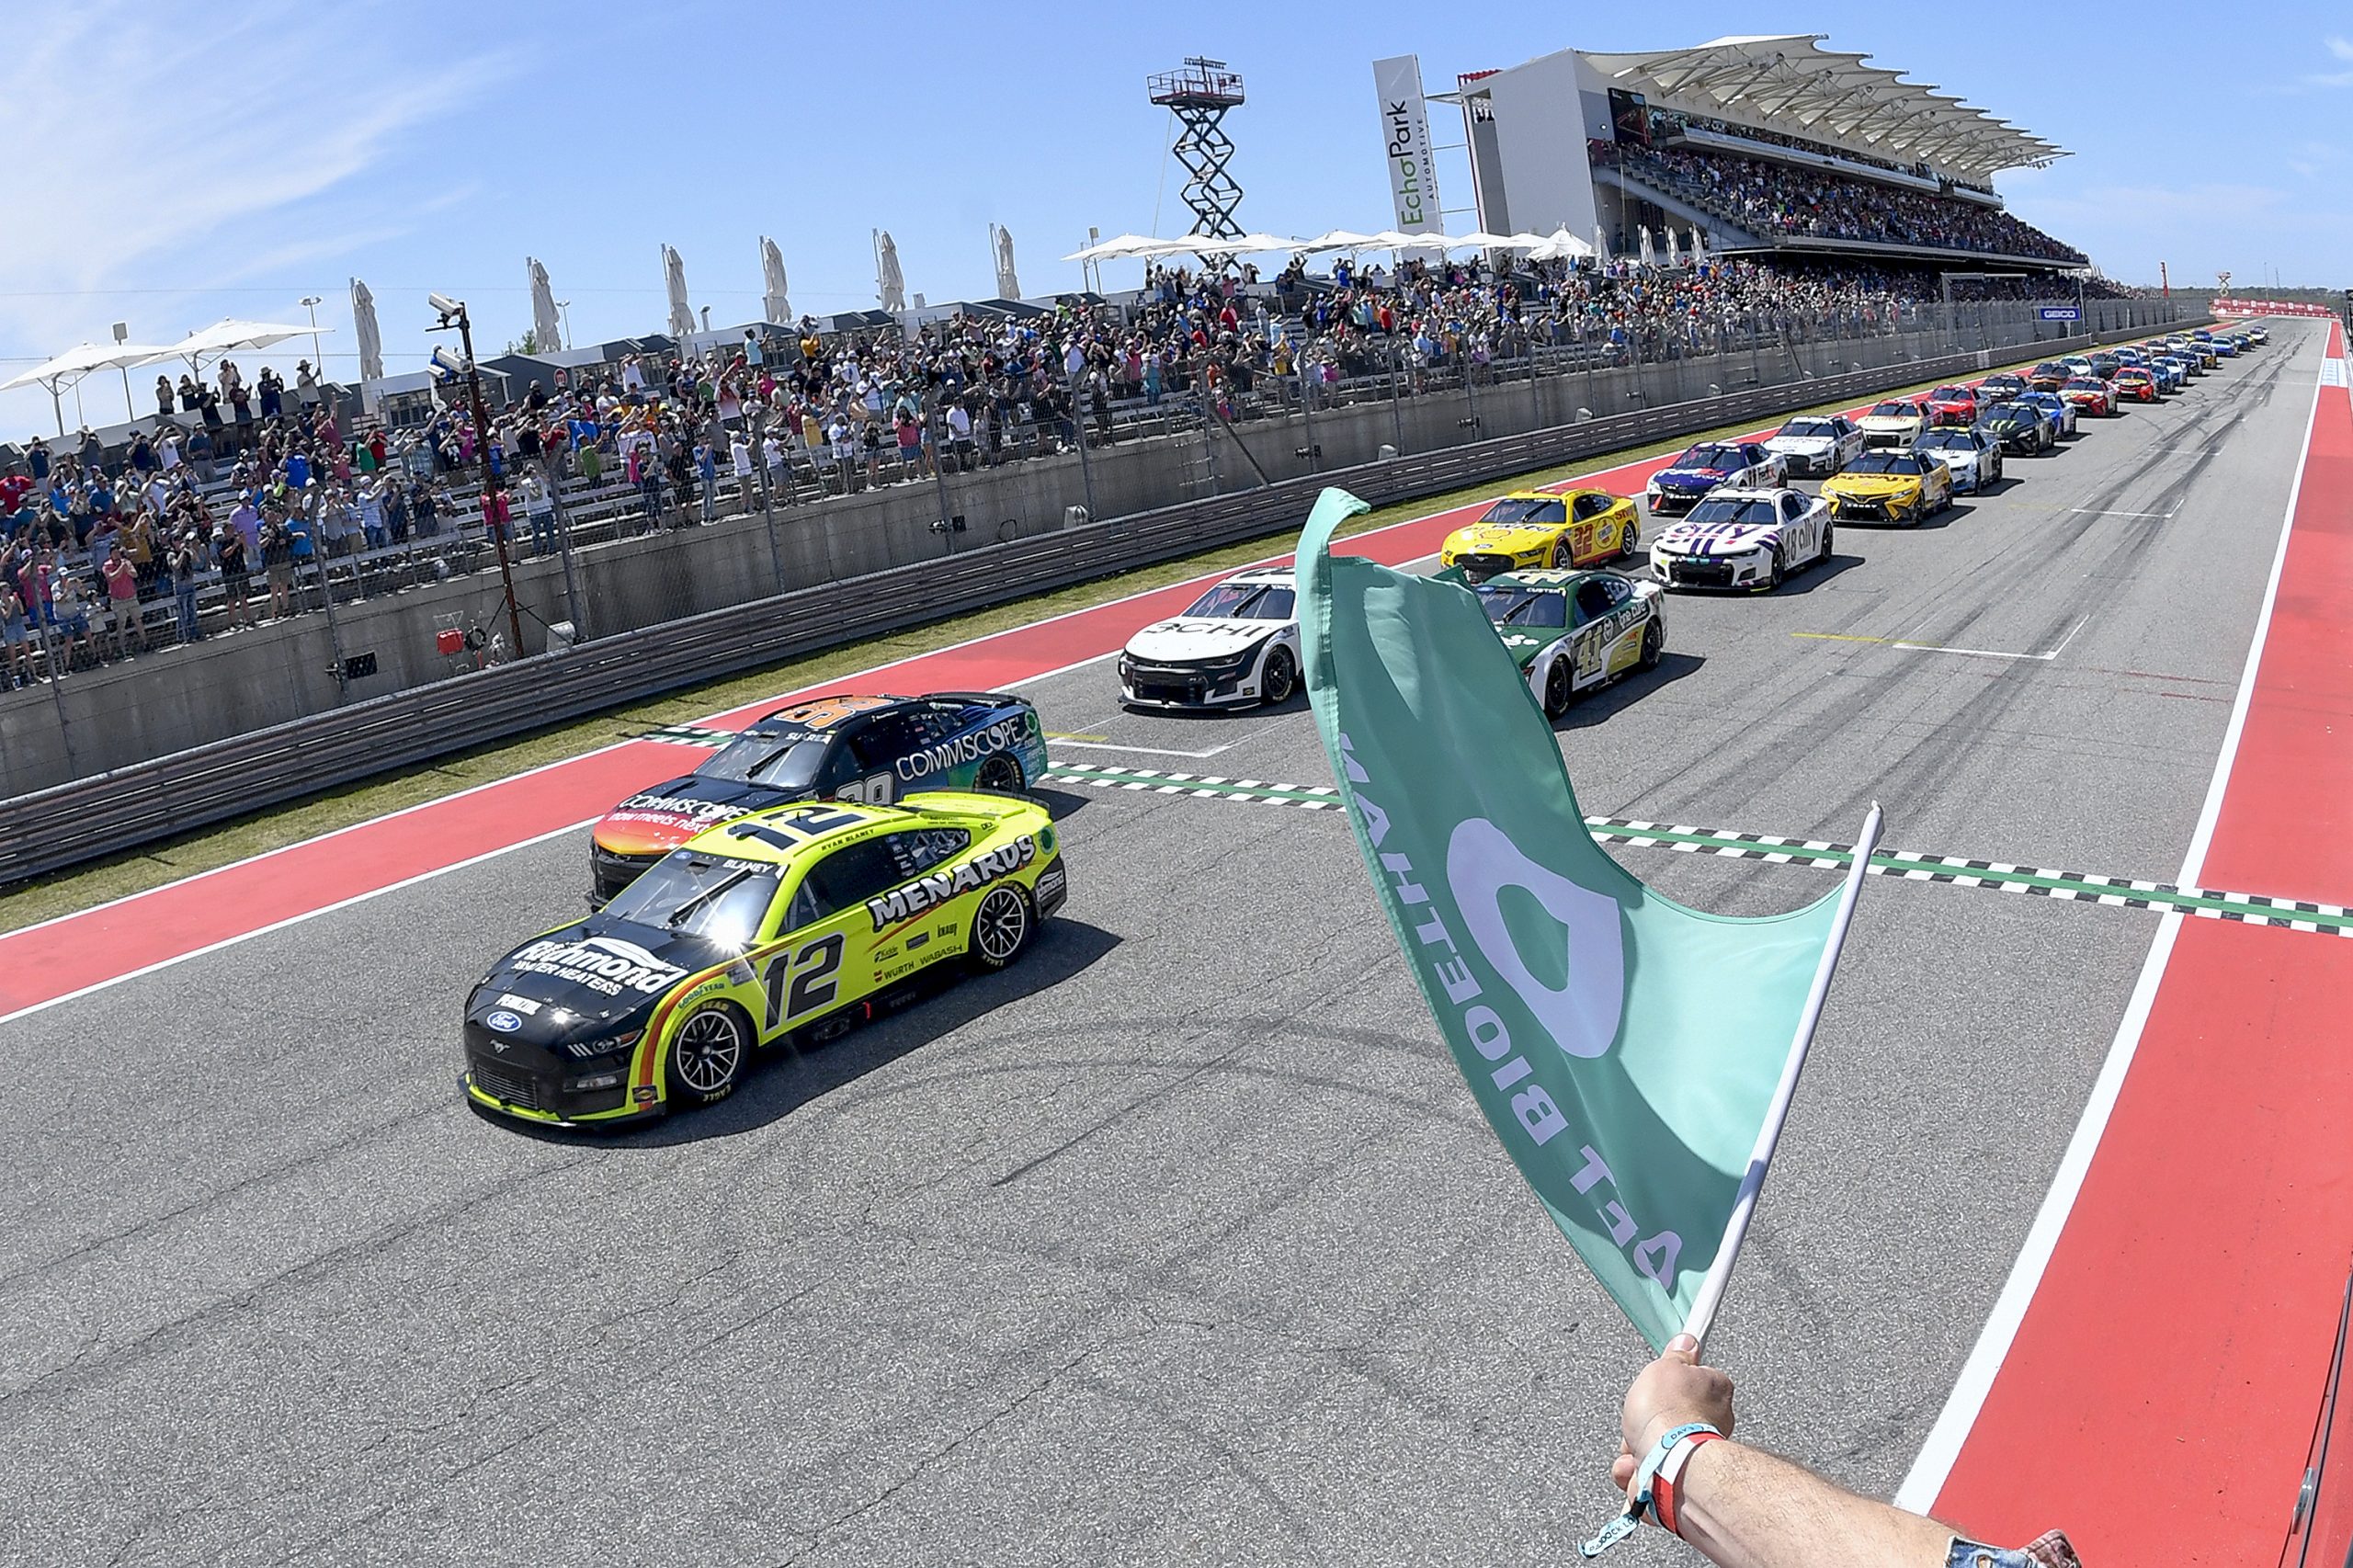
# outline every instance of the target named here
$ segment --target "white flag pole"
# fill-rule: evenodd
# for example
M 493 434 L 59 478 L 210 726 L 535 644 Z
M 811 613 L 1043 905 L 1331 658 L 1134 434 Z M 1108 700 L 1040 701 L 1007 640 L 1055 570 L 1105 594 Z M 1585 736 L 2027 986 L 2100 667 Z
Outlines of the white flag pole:
M 1742 1181 L 1722 1243 L 1686 1318 L 1683 1330 L 1703 1344 L 1723 1297 L 1788 1115 L 1870 863 L 1879 840 L 1883 817 L 1878 803 L 1873 801 L 1856 848 L 1829 934 L 1795 1032 L 1793 1045 Z

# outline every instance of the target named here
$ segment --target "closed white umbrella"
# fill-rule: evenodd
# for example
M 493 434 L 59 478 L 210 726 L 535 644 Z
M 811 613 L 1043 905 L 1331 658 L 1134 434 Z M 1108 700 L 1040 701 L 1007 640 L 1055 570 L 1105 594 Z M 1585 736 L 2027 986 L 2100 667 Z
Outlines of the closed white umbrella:
M 1709 260 L 1702 233 L 1695 224 L 1690 230 L 1690 237 L 1692 262 L 1695 267 L 1704 264 Z
M 877 267 L 878 298 L 882 310 L 895 313 L 907 310 L 904 278 L 894 241 L 888 232 L 877 230 L 874 238 Z
M 1652 233 L 1646 224 L 1639 228 L 1639 259 L 1643 268 L 1649 269 L 1654 267 L 1655 259 Z
M 535 258 L 527 258 L 533 320 L 533 341 L 537 351 L 542 354 L 560 351 L 564 347 L 559 311 L 553 297 L 550 278 L 543 265 Z
M 1610 259 L 1609 250 L 1602 225 L 1597 221 L 1593 233 L 1593 254 L 1604 267 L 1608 266 Z
M 668 304 L 668 334 L 682 345 L 696 332 L 696 322 L 690 306 L 681 255 L 666 244 L 661 247 Z
M 1669 267 L 1680 267 L 1682 261 L 1677 233 L 1670 225 L 1665 229 L 1667 264 Z
M 350 279 L 350 293 L 359 360 L 359 378 L 363 382 L 382 380 L 384 375 L 381 331 L 372 293 L 364 282 L 355 278 Z
M 779 324 L 790 324 L 792 320 L 788 292 L 789 278 L 779 248 L 772 239 L 762 235 L 760 244 L 764 283 L 763 312 L 765 321 Z
M 992 225 L 993 254 L 996 281 L 997 298 L 1008 300 L 1018 300 L 1021 296 L 1015 259 L 1014 245 L 1009 231 L 1000 226 Z

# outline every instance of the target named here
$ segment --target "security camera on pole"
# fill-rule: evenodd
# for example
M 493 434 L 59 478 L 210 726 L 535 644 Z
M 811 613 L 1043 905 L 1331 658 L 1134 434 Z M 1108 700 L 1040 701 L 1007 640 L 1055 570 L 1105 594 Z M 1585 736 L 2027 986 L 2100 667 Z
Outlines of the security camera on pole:
M 520 658 L 523 653 L 518 606 L 515 596 L 505 526 L 493 520 L 495 481 L 490 462 L 491 426 L 483 396 L 472 343 L 470 318 L 465 302 L 431 292 L 427 302 L 438 317 L 435 331 L 459 330 L 463 356 L 451 357 L 446 347 L 436 347 L 431 359 L 436 374 L 450 379 L 462 372 L 467 381 L 481 465 L 484 522 L 492 535 L 501 572 L 505 604 L 510 628 L 510 657 Z

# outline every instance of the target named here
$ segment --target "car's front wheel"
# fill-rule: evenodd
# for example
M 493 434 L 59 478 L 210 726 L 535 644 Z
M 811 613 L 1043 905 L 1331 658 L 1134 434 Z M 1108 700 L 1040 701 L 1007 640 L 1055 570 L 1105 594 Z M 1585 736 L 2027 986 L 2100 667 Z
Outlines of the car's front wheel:
M 1574 564 L 1574 550 L 1568 539 L 1564 537 L 1556 539 L 1550 554 L 1550 567 L 1556 570 L 1568 569 Z
M 671 1098 L 688 1105 L 710 1104 L 728 1096 L 736 1089 L 751 1055 L 752 1033 L 748 1018 L 729 1002 L 714 1002 L 689 1015 L 675 1030 L 667 1052 L 665 1070 Z
M 992 971 L 1005 969 L 1016 960 L 1029 940 L 1034 926 L 1029 897 L 1017 884 L 1003 883 L 988 892 L 976 910 L 968 940 L 968 956 L 978 968 Z
M 1572 697 L 1572 683 L 1567 659 L 1555 660 L 1547 675 L 1542 705 L 1547 718 L 1556 721 L 1565 715 Z
M 1761 586 L 1768 593 L 1781 587 L 1787 574 L 1785 552 L 1779 544 L 1772 548 L 1767 577 Z
M 1274 706 L 1288 700 L 1296 689 L 1298 676 L 1297 657 L 1288 646 L 1277 646 L 1267 656 L 1260 685 L 1261 703 L 1267 706 Z

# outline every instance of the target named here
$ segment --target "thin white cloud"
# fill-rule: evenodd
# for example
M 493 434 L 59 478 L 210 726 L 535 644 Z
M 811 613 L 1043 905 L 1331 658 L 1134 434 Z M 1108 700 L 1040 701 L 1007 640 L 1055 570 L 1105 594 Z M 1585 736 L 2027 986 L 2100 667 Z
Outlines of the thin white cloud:
M 2328 88 L 2353 86 L 2353 69 L 2336 72 L 2311 74 L 2301 78 L 2306 85 Z M 2325 40 L 2328 52 L 2338 61 L 2353 63 L 2353 40 L 2342 36 L 2331 36 Z

